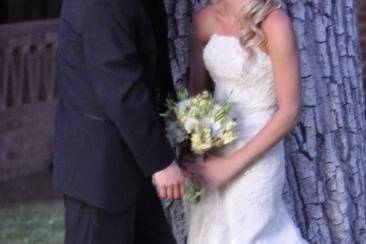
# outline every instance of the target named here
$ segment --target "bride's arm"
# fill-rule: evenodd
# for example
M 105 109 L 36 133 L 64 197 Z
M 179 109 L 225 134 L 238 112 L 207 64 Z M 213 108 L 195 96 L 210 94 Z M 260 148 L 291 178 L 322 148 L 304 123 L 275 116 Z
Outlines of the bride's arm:
M 209 85 L 209 76 L 203 62 L 203 50 L 208 40 L 208 36 L 207 31 L 209 26 L 207 26 L 208 18 L 207 18 L 209 14 L 207 9 L 202 9 L 196 14 L 193 21 L 192 28 L 190 43 L 191 48 L 190 59 L 190 73 L 188 85 L 188 90 L 190 95 L 195 95 L 207 89 Z
M 262 27 L 267 37 L 267 49 L 271 58 L 278 104 L 278 110 L 268 124 L 247 144 L 242 148 L 229 157 L 219 158 L 210 157 L 203 165 L 204 174 L 210 179 L 208 183 L 213 187 L 219 186 L 250 166 L 257 159 L 275 145 L 292 130 L 297 122 L 301 100 L 300 89 L 300 70 L 298 50 L 294 33 L 292 27 L 291 22 L 286 14 L 280 10 L 276 10 L 263 22 Z

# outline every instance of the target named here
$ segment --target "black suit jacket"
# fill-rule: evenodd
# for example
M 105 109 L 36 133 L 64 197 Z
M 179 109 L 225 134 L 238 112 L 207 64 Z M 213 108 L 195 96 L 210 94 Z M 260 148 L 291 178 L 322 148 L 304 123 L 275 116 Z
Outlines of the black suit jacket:
M 60 97 L 56 118 L 54 149 L 54 184 L 61 192 L 100 208 L 113 212 L 121 212 L 133 205 L 141 185 L 146 178 L 171 164 L 175 157 L 166 137 L 163 125 L 158 114 L 167 94 L 173 91 L 173 87 L 169 63 L 165 14 L 162 2 L 158 0 L 64 0 L 60 21 L 60 47 L 58 53 L 58 79 L 60 83 Z

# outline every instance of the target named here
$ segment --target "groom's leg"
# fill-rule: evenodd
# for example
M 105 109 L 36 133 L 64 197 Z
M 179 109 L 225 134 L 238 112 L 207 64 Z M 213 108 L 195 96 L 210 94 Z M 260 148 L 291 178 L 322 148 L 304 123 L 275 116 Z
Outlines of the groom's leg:
M 114 214 L 108 213 L 98 208 L 93 207 L 76 199 L 65 196 L 65 206 L 66 210 L 65 219 L 65 227 L 66 231 L 65 240 L 65 244 L 134 244 L 134 234 L 135 208 L 122 214 Z
M 175 244 L 176 242 L 169 225 L 167 221 L 159 198 L 155 189 L 150 180 L 146 184 L 142 192 L 136 212 L 135 240 L 135 244 Z

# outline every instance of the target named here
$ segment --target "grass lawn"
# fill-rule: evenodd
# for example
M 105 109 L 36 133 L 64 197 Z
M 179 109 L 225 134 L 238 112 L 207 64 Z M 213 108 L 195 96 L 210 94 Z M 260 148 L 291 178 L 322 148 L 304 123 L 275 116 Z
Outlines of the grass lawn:
M 64 228 L 63 223 L 63 205 L 61 201 L 52 201 L 48 202 L 23 203 L 16 205 L 13 207 L 0 208 L 0 244 L 59 244 L 63 243 Z

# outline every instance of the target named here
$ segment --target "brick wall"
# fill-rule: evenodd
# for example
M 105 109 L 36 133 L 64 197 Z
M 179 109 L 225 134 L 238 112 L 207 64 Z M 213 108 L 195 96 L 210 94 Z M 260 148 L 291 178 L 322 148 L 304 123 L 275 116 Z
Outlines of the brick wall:
M 359 8 L 360 11 L 359 16 L 360 24 L 359 22 L 360 29 L 361 41 L 362 53 L 364 64 L 364 80 L 366 80 L 366 1 L 364 0 L 359 0 L 360 7 Z
M 55 53 L 57 46 L 57 21 L 43 21 L 5 25 L 0 26 L 0 183 L 20 175 L 25 175 L 38 170 L 46 168 L 50 163 L 52 158 L 51 151 L 52 144 L 53 122 L 57 93 L 57 88 L 54 69 Z

